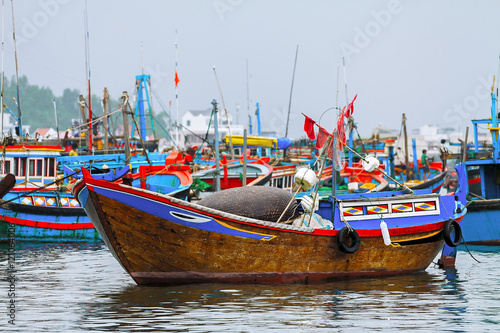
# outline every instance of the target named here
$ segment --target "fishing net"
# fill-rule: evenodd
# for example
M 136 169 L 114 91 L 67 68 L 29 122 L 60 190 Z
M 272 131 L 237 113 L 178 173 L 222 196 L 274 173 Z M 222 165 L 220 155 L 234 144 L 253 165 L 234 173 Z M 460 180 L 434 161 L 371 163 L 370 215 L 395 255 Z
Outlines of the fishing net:
M 237 215 L 266 221 L 277 222 L 286 207 L 286 211 L 281 221 L 291 220 L 299 217 L 298 202 L 293 200 L 293 195 L 289 192 L 282 189 L 268 186 L 249 186 L 229 189 L 214 193 L 199 201 L 198 204 L 202 206 L 211 208 Z M 292 202 L 288 208 L 287 209 L 288 202 Z

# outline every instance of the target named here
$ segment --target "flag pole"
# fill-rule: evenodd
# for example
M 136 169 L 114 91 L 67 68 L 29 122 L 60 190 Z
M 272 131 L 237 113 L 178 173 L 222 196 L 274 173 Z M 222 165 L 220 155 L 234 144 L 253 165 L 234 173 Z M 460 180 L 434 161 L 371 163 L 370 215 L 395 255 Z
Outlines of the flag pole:
M 177 72 L 178 60 L 178 37 L 177 30 L 174 32 L 176 33 L 175 50 L 175 87 L 176 107 L 176 139 L 178 147 L 180 147 L 180 142 L 179 123 L 179 111 L 178 107 L 179 103 L 178 98 L 178 84 L 179 80 Z

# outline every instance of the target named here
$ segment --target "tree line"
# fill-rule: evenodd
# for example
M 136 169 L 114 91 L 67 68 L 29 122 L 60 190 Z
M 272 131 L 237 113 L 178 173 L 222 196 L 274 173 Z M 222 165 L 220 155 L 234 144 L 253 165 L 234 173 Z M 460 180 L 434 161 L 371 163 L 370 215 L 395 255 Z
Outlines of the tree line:
M 80 114 L 79 95 L 81 95 L 80 91 L 76 89 L 64 89 L 62 96 L 55 96 L 50 88 L 29 84 L 28 79 L 25 75 L 19 78 L 19 98 L 23 125 L 31 125 L 31 129 L 51 127 L 55 129 L 56 125 L 54 107 L 54 99 L 56 103 L 59 130 L 62 132 L 71 127 L 71 119 L 80 119 Z M 18 108 L 14 99 L 17 98 L 17 86 L 15 76 L 10 79 L 5 78 L 4 89 L 4 104 L 17 118 L 18 114 Z M 92 112 L 98 117 L 103 115 L 102 98 L 96 95 L 92 95 Z M 118 109 L 118 101 L 110 98 L 108 109 L 108 113 Z M 113 116 L 116 120 L 115 124 L 122 121 Z M 5 108 L 3 112 L 9 112 Z

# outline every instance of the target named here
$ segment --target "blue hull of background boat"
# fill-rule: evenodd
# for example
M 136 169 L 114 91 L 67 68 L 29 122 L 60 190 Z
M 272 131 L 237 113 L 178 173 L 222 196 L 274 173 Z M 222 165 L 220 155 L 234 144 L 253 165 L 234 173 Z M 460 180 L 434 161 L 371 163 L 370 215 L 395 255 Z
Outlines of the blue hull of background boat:
M 500 210 L 469 211 L 460 223 L 462 230 L 464 240 L 467 244 L 488 245 L 500 245 Z

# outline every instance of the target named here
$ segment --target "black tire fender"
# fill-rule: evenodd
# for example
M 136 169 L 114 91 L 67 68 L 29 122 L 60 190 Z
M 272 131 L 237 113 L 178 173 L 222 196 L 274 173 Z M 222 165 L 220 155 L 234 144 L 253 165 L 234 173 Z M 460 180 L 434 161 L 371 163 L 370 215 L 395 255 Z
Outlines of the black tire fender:
M 344 227 L 338 232 L 337 237 L 337 243 L 340 251 L 350 254 L 356 252 L 358 249 L 360 245 L 360 238 L 358 233 L 353 229 L 349 229 L 348 227 Z M 346 242 L 346 238 L 350 238 L 350 242 Z
M 451 247 L 455 247 L 459 245 L 461 243 L 462 237 L 462 233 L 461 228 L 458 223 L 458 222 L 453 219 L 450 219 L 445 223 L 443 231 L 443 236 L 446 244 Z M 454 230 L 454 237 L 452 240 L 452 233 Z

